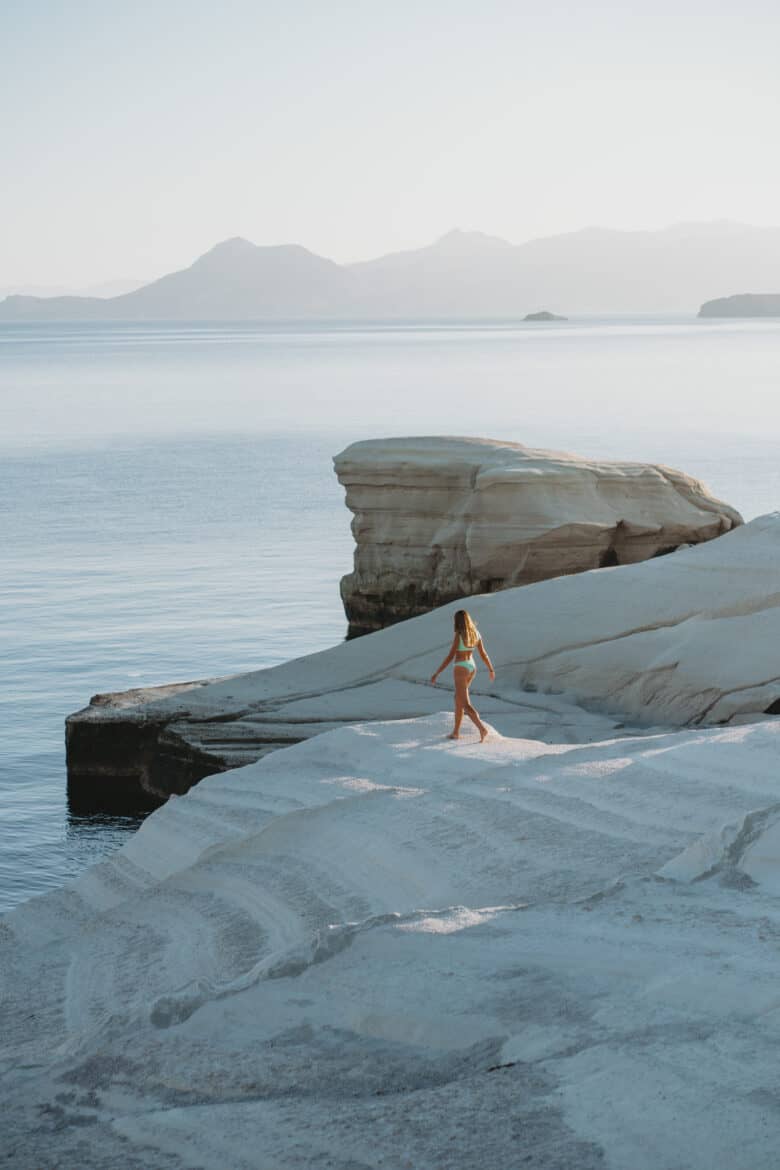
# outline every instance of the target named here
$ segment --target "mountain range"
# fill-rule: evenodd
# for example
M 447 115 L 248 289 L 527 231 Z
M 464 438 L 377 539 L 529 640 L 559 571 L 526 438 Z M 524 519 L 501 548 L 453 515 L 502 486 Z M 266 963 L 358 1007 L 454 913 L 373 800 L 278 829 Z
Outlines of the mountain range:
M 596 227 L 516 244 L 478 232 L 451 231 L 429 246 L 350 264 L 338 264 L 297 245 L 258 246 L 240 237 L 224 240 L 185 268 L 115 297 L 10 295 L 0 303 L 0 320 L 239 320 L 325 317 L 351 318 L 523 317 L 526 313 L 543 309 L 574 313 L 694 312 L 704 300 L 746 289 L 780 288 L 780 229 L 722 222 L 680 224 L 657 231 L 620 231 Z

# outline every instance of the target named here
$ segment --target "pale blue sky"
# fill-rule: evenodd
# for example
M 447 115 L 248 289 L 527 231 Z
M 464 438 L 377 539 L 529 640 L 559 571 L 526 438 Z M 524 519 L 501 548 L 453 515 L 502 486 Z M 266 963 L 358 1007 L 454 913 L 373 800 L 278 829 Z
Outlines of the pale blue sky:
M 780 6 L 768 0 L 677 0 L 559 3 L 498 0 L 284 1 L 134 0 L 5 0 L 0 7 L 0 283 L 83 284 L 122 276 L 149 278 L 185 265 L 222 238 L 240 234 L 258 243 L 298 242 L 342 262 L 423 244 L 455 226 L 483 230 L 516 241 L 596 223 L 620 228 L 661 226 L 681 220 L 736 219 L 754 223 L 780 223 L 780 160 L 778 156 Z

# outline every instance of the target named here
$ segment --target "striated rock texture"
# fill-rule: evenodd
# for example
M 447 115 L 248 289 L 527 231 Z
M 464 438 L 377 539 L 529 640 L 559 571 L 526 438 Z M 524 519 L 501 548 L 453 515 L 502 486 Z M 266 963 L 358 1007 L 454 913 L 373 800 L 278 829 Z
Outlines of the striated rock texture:
M 378 439 L 354 443 L 334 459 L 336 473 L 345 490 L 356 544 L 354 571 L 343 578 L 340 589 L 352 637 L 419 615 L 456 599 L 601 567 L 634 563 L 719 536 L 743 522 L 738 512 L 715 498 L 695 479 L 667 467 L 636 463 L 597 462 L 562 453 L 530 449 L 518 444 L 483 439 L 430 437 Z
M 4 1170 L 522 1170 L 775 1170 L 780 1135 L 777 1089 L 780 812 L 777 795 L 780 724 L 675 731 L 554 747 L 523 736 L 448 741 L 449 714 L 341 728 L 238 770 L 214 776 L 155 812 L 126 844 L 64 889 L 30 901 L 0 920 Z M 516 597 L 583 580 L 569 578 L 514 592 Z M 386 633 L 345 645 L 346 657 Z M 589 577 L 616 578 L 632 568 Z
M 746 523 L 719 540 L 636 565 L 564 577 L 475 599 L 471 607 L 497 670 L 494 684 L 480 668 L 472 688 L 480 713 L 503 735 L 561 745 L 616 737 L 623 722 L 639 726 L 689 726 L 737 723 L 780 712 L 780 513 Z M 106 696 L 67 719 L 69 784 L 72 796 L 110 789 L 115 784 L 160 797 L 183 792 L 205 775 L 252 762 L 278 749 L 350 724 L 428 716 L 450 709 L 452 700 L 450 672 L 437 687 L 428 682 L 450 643 L 455 602 L 442 610 L 276 667 L 207 683 Z

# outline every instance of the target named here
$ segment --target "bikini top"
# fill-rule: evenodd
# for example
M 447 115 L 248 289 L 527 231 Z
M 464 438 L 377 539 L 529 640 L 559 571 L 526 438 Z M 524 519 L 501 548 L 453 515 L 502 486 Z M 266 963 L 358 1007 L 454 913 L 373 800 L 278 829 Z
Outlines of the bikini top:
M 469 646 L 465 645 L 462 636 L 459 636 L 459 640 L 457 648 L 458 652 L 467 652 L 470 654 L 478 645 L 481 639 L 481 637 L 478 630 L 475 630 L 476 636 L 476 640 L 473 646 Z

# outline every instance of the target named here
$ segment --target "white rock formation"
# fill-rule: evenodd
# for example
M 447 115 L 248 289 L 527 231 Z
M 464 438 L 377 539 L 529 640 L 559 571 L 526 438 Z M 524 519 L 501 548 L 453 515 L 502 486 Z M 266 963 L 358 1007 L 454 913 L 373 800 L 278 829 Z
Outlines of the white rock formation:
M 767 1170 L 776 1164 L 780 1130 L 776 1090 L 780 1000 L 777 982 L 780 877 L 779 722 L 762 713 L 780 701 L 780 514 L 668 557 L 473 598 L 470 604 L 498 669 L 495 685 L 479 673 L 475 698 L 494 730 L 483 746 L 472 735 L 450 742 L 449 690 L 426 682 L 448 647 L 454 604 L 430 614 L 268 671 L 108 700 L 73 718 L 70 730 L 83 745 L 138 739 L 141 765 L 174 791 L 176 758 L 230 765 L 297 738 L 305 741 L 206 780 L 154 813 L 124 848 L 60 892 L 31 901 L 0 920 L 0 1072 L 3 1078 L 3 1155 L 8 1166 L 222 1170 L 405 1167 L 497 1170 L 525 1163 L 539 1167 Z M 630 731 L 613 723 L 618 714 L 636 724 L 729 722 L 732 726 Z
M 759 717 L 780 700 L 780 516 L 777 512 L 739 527 L 721 539 L 638 564 L 557 579 L 468 600 L 498 672 L 493 685 L 481 669 L 471 690 L 484 714 L 504 734 L 561 743 L 604 737 L 622 720 L 637 726 L 721 723 Z M 427 681 L 449 647 L 456 602 L 432 613 L 275 668 L 157 695 L 153 690 L 108 698 L 69 718 L 69 763 L 74 781 L 96 775 L 99 783 L 110 784 L 115 742 L 130 756 L 133 732 L 138 734 L 137 773 L 144 787 L 157 792 L 182 791 L 203 774 L 253 761 L 270 750 L 351 722 L 375 719 L 402 719 L 440 711 L 451 683 L 448 673 L 435 688 Z
M 604 566 L 639 562 L 686 544 L 710 540 L 742 522 L 737 511 L 714 498 L 701 483 L 678 471 L 650 464 L 597 462 L 562 453 L 529 449 L 518 444 L 479 439 L 433 437 L 370 440 L 354 443 L 334 459 L 337 476 L 346 489 L 346 504 L 354 514 L 352 529 L 356 543 L 354 571 L 342 579 L 341 592 L 352 634 L 364 633 L 425 612 L 456 599 Z
M 7 1166 L 221 1170 L 321 1170 L 323 1166 L 468 1170 L 516 1167 L 653 1170 L 767 1170 L 776 1164 L 780 1130 L 776 1088 L 780 998 L 777 976 L 780 872 L 777 845 L 780 723 L 690 730 L 577 745 L 493 736 L 483 745 L 445 740 L 450 715 L 345 727 L 204 782 L 152 815 L 126 846 L 67 889 L 32 901 L 0 921 L 0 984 L 2 991 L 3 1157 Z M 355 660 L 392 641 L 389 632 L 255 680 L 253 693 L 300 693 L 302 682 L 354 678 Z M 721 543 L 749 555 L 749 529 L 682 556 L 699 565 Z M 711 629 L 727 658 L 739 648 L 724 610 Z M 637 582 L 647 565 L 577 580 Z M 612 643 L 613 663 L 636 652 L 630 635 Z M 566 580 L 516 592 L 518 600 L 569 586 Z M 404 627 L 438 634 L 443 614 Z M 664 565 L 679 586 L 694 569 L 676 572 L 677 556 Z M 486 602 L 485 625 L 512 594 Z M 426 672 L 432 650 L 422 637 L 418 664 Z M 333 695 L 332 715 L 344 711 L 345 693 Z

